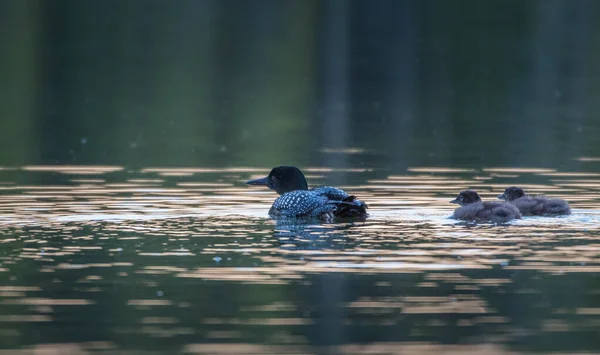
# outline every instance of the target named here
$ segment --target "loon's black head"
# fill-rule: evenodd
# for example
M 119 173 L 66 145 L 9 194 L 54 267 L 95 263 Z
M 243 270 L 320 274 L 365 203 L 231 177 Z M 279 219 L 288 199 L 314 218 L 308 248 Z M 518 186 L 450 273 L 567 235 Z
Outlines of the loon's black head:
M 280 195 L 291 191 L 300 190 L 308 190 L 308 185 L 304 175 L 298 168 L 291 166 L 280 166 L 272 169 L 268 176 L 263 178 L 247 181 L 246 183 L 250 185 L 265 185 L 271 189 L 276 191 Z
M 465 190 L 461 192 L 460 192 L 457 198 L 449 202 L 451 203 L 455 203 L 464 206 L 473 203 L 482 201 L 481 200 L 481 199 L 477 192 L 476 192 L 472 190 Z
M 499 199 L 502 199 L 508 201 L 512 201 L 522 197 L 526 195 L 525 194 L 524 192 L 521 188 L 513 186 L 506 189 L 505 189 L 504 193 L 498 196 Z

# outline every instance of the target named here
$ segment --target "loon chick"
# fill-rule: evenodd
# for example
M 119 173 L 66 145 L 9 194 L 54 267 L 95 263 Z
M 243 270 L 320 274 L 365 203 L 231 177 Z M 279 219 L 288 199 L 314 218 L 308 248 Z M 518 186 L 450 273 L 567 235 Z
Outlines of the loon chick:
M 334 218 L 366 218 L 368 215 L 366 211 L 367 205 L 363 202 L 337 188 L 328 186 L 309 189 L 305 176 L 298 168 L 291 166 L 280 166 L 272 169 L 268 176 L 263 178 L 247 181 L 248 185 L 265 185 L 280 195 L 274 202 L 269 211 L 270 215 L 275 218 L 319 218 L 327 220 Z
M 513 186 L 505 189 L 504 193 L 498 196 L 499 199 L 503 199 L 515 205 L 524 216 L 542 216 L 567 215 L 571 213 L 570 205 L 564 200 L 556 198 L 548 198 L 544 196 L 527 196 L 521 188 Z
M 481 222 L 505 223 L 511 220 L 521 218 L 519 211 L 514 205 L 506 202 L 483 202 L 477 192 L 470 190 L 466 190 L 461 192 L 455 200 L 450 201 L 450 203 L 455 203 L 461 206 L 454 211 L 453 218 L 463 220 Z

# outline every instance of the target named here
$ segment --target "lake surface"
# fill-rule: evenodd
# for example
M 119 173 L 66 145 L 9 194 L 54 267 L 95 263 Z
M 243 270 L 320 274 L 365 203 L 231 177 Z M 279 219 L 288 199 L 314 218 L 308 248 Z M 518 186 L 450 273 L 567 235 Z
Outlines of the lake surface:
M 600 65 L 600 0 L 242 0 L 102 0 L 2 0 L 0 8 L 0 178 L 0 355 L 165 354 L 525 354 L 600 354 Z M 342 187 L 370 205 L 371 218 L 361 223 L 309 225 L 274 222 L 266 214 L 276 194 L 242 182 L 264 175 L 276 165 L 296 165 L 306 172 L 311 186 L 326 184 Z M 456 206 L 448 203 L 463 188 L 474 188 L 490 200 L 514 183 L 530 191 L 568 199 L 574 214 L 559 218 L 526 218 L 507 225 L 467 225 L 448 218 Z
M 502 168 L 464 169 L 418 166 L 394 172 L 371 169 L 303 168 L 312 186 L 328 183 L 335 174 L 348 182 L 342 187 L 369 203 L 371 216 L 366 222 L 316 225 L 274 222 L 266 214 L 276 194 L 266 189 L 244 186 L 243 181 L 267 174 L 270 168 L 147 168 L 131 171 L 118 166 L 26 166 L 0 169 L 0 354 L 435 354 L 599 353 L 600 315 L 600 176 L 597 159 L 583 158 L 584 172 L 534 168 Z M 502 226 L 488 224 L 470 225 L 449 219 L 455 205 L 447 203 L 466 187 L 477 189 L 485 199 L 494 199 L 506 186 L 518 183 L 528 191 L 567 199 L 573 207 L 572 216 L 551 218 L 530 217 Z

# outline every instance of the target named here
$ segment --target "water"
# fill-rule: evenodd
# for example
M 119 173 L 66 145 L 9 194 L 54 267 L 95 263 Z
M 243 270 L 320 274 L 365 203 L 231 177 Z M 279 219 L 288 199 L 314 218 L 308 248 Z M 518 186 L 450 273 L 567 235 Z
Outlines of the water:
M 567 171 L 579 171 L 583 168 L 572 157 L 600 155 L 600 99 L 600 45 L 600 2 L 593 0 L 487 0 L 464 0 L 457 4 L 443 0 L 336 0 L 234 1 L 234 5 L 214 0 L 166 2 L 154 0 L 104 1 L 87 0 L 35 1 L 4 0 L 0 4 L 0 40 L 7 52 L 0 60 L 0 142 L 0 165 L 18 166 L 36 164 L 115 165 L 131 167 L 211 167 L 296 165 L 300 166 L 357 167 L 404 169 L 413 166 L 485 166 L 550 167 Z M 338 154 L 322 155 L 322 150 Z
M 36 1 L 0 0 L 0 177 L 0 354 L 447 354 L 600 353 L 599 251 L 600 121 L 600 2 L 593 0 L 378 0 L 266 0 L 224 1 L 86 0 Z M 316 225 L 276 223 L 266 216 L 275 193 L 242 184 L 278 165 L 296 165 L 305 171 L 312 186 L 326 183 L 342 187 L 370 205 L 371 218 L 361 223 Z M 527 218 L 504 226 L 463 224 L 448 218 L 456 206 L 448 203 L 462 188 L 476 188 L 485 199 L 494 199 L 506 186 L 516 184 L 530 192 L 566 198 L 574 208 L 571 217 Z
M 378 170 L 305 168 L 310 184 L 325 184 L 334 173 L 346 176 L 346 189 L 369 203 L 371 216 L 366 222 L 315 225 L 274 222 L 266 216 L 275 193 L 243 185 L 243 181 L 266 174 L 269 168 L 150 168 L 130 171 L 117 166 L 29 166 L 1 169 L 0 228 L 0 344 L 5 354 L 28 354 L 32 351 L 66 354 L 104 353 L 109 354 L 317 354 L 481 353 L 510 354 L 550 352 L 566 354 L 600 350 L 596 333 L 600 324 L 599 289 L 600 253 L 600 172 L 569 172 L 535 168 L 494 169 L 415 167 L 385 176 Z M 468 225 L 448 218 L 455 206 L 448 203 L 461 188 L 475 188 L 490 200 L 507 186 L 518 182 L 529 191 L 568 199 L 573 207 L 572 216 L 551 218 L 531 217 L 502 226 L 488 224 Z

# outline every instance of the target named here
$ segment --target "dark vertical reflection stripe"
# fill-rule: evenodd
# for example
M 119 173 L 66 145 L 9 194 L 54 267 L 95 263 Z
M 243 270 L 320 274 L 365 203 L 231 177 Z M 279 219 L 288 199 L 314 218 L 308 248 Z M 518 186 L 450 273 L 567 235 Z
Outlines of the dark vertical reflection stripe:
M 572 157 L 599 155 L 600 122 L 596 116 L 600 82 L 595 64 L 600 57 L 598 41 L 599 6 L 597 1 L 460 1 L 456 3 L 441 0 L 365 1 L 231 1 L 226 4 L 211 0 L 167 2 L 161 1 L 51 1 L 3 2 L 2 38 L 8 55 L 2 57 L 3 121 L 1 164 L 61 163 L 112 164 L 133 166 L 258 165 L 296 164 L 301 165 L 406 167 L 418 162 L 433 165 L 550 165 L 576 169 L 581 166 Z M 371 156 L 357 157 L 356 151 L 370 152 Z

